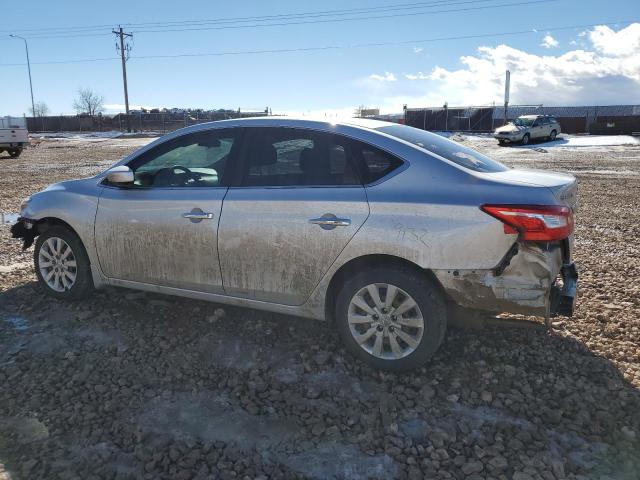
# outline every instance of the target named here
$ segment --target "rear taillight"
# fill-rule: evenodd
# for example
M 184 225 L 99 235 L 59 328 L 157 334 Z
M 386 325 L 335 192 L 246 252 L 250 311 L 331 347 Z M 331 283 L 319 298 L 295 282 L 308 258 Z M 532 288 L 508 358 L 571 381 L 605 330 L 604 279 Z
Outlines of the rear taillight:
M 504 232 L 508 234 L 520 234 L 520 239 L 524 241 L 553 241 L 567 238 L 573 231 L 574 225 L 573 212 L 569 207 L 563 206 L 512 205 L 483 205 L 480 209 L 504 223 Z

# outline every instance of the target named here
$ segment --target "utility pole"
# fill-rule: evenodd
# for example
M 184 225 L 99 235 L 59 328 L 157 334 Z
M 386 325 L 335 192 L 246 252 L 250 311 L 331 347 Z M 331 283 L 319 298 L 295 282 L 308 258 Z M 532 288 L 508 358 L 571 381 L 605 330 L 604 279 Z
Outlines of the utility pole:
M 124 92 L 126 115 L 127 131 L 131 133 L 131 127 L 130 123 L 129 110 L 128 89 L 127 84 L 126 63 L 130 50 L 130 46 L 125 44 L 125 37 L 132 37 L 132 33 L 125 33 L 120 25 L 118 30 L 112 30 L 113 33 L 119 36 L 119 45 L 115 46 L 119 51 L 121 56 Z
M 30 88 L 31 99 L 32 107 L 32 115 L 35 119 L 36 115 L 33 93 L 31 73 L 30 68 L 30 64 L 28 47 L 26 39 L 18 35 L 10 34 L 9 36 L 13 38 L 23 39 L 25 45 L 26 55 L 28 68 L 28 72 Z
M 508 120 L 507 117 L 508 108 L 510 92 L 510 71 L 506 69 L 505 85 L 504 106 L 504 124 L 506 125 Z

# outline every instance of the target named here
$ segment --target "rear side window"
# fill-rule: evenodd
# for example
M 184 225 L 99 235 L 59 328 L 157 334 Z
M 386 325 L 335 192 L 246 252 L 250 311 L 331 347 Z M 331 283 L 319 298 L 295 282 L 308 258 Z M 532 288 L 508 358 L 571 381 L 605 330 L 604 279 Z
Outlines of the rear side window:
M 365 184 L 376 182 L 390 173 L 402 165 L 402 161 L 395 157 L 377 148 L 363 143 L 357 142 L 356 144 L 360 154 L 362 162 L 363 178 Z
M 336 135 L 297 128 L 249 128 L 242 181 L 242 186 L 263 186 L 268 187 L 362 185 L 347 141 Z
M 375 129 L 418 146 L 428 152 L 434 153 L 468 169 L 480 172 L 498 172 L 508 170 L 508 167 L 472 149 L 433 133 L 404 125 L 392 125 Z

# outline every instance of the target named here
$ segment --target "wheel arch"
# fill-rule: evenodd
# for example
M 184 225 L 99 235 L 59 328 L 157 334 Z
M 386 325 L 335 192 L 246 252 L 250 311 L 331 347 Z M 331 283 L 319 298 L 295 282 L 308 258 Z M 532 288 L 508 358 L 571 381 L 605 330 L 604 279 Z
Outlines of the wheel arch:
M 444 297 L 448 298 L 444 289 L 439 281 L 431 270 L 420 267 L 418 264 L 404 258 L 387 254 L 369 254 L 351 259 L 339 268 L 333 275 L 327 288 L 324 303 L 324 308 L 326 319 L 332 323 L 335 319 L 335 308 L 336 298 L 340 288 L 348 276 L 353 275 L 366 268 L 385 266 L 392 267 L 404 267 L 428 278 Z
M 40 219 L 35 222 L 35 227 L 37 230 L 37 234 L 39 235 L 45 232 L 49 229 L 54 226 L 61 226 L 66 228 L 69 230 L 80 239 L 84 246 L 84 242 L 82 242 L 81 238 L 77 231 L 68 223 L 63 220 L 56 217 L 45 217 Z

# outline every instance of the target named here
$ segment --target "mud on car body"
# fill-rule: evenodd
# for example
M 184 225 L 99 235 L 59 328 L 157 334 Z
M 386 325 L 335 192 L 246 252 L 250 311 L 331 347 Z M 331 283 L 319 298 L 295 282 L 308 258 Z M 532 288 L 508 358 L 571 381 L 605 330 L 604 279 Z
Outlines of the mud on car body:
M 59 183 L 31 196 L 23 205 L 19 222 L 11 230 L 28 245 L 36 239 L 34 258 L 36 272 L 45 292 L 60 298 L 76 298 L 109 284 L 331 321 L 350 353 L 376 367 L 399 370 L 420 366 L 439 348 L 451 310 L 460 308 L 494 312 L 512 312 L 544 316 L 573 313 L 578 276 L 571 256 L 577 187 L 574 176 L 544 171 L 511 169 L 471 149 L 428 132 L 392 123 L 355 119 L 336 123 L 285 118 L 263 118 L 212 122 L 173 132 L 132 154 L 108 170 L 90 178 Z

